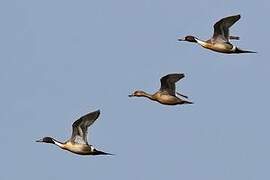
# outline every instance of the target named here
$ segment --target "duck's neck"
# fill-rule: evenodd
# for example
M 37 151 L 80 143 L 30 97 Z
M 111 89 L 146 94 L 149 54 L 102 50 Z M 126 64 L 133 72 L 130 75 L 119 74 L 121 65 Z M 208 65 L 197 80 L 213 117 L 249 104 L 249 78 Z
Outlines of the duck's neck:
M 54 139 L 53 140 L 54 144 L 61 148 L 64 148 L 64 143 L 61 142 Z
M 141 96 L 146 97 L 151 100 L 155 100 L 155 99 L 152 94 L 147 93 L 143 91 Z
M 194 39 L 198 42 L 197 43 L 204 47 L 206 46 L 207 42 L 204 41 L 197 38 Z

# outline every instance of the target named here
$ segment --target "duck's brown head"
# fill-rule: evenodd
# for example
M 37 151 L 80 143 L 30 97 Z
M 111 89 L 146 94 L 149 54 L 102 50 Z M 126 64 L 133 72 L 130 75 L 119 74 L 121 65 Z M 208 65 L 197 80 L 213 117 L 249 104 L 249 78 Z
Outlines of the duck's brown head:
M 133 96 L 140 97 L 145 95 L 145 92 L 143 91 L 138 90 L 133 93 L 128 96 L 131 97 L 135 97 Z
M 193 36 L 189 36 L 191 35 L 187 36 L 183 39 L 177 39 L 180 41 L 185 41 L 192 42 L 196 43 L 197 41 L 195 37 Z

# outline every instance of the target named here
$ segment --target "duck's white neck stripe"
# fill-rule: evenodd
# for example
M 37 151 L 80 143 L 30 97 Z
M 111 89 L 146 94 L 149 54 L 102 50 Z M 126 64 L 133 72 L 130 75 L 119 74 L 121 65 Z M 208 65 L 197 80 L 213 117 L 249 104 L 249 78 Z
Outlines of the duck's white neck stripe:
M 56 145 L 60 147 L 63 147 L 63 144 L 55 140 L 53 140 Z
M 203 41 L 196 38 L 195 39 L 199 45 L 200 43 L 201 46 L 205 46 L 206 44 L 207 43 Z

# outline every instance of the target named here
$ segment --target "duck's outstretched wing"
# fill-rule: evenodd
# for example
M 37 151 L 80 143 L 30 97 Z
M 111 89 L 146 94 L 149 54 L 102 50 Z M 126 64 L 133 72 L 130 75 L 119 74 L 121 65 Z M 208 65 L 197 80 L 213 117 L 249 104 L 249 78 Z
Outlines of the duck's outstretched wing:
M 174 96 L 175 94 L 175 83 L 181 79 L 184 78 L 184 74 L 178 74 L 174 73 L 176 74 L 169 74 L 165 76 L 160 79 L 161 84 L 160 91 L 165 91 L 169 93 L 169 94 Z
M 81 144 L 88 144 L 87 138 L 88 128 L 88 127 L 92 125 L 99 116 L 100 114 L 100 110 L 99 110 L 92 112 L 85 115 L 81 117 L 72 124 L 72 129 L 73 127 L 72 133 L 72 137 L 71 135 L 70 141 Z
M 217 22 L 215 23 L 214 28 L 214 33 L 212 39 L 216 41 L 230 42 L 229 41 L 230 37 L 229 36 L 229 29 L 234 23 L 238 21 L 241 17 L 240 15 L 234 15 L 236 16 L 231 16 L 223 18 Z

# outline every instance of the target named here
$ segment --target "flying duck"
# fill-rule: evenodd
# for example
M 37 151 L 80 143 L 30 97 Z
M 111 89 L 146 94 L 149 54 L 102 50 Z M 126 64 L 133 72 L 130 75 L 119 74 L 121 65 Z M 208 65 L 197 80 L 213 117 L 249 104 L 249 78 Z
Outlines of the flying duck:
M 185 41 L 197 43 L 201 45 L 203 47 L 217 52 L 231 54 L 236 53 L 234 54 L 243 53 L 257 53 L 253 51 L 243 50 L 234 45 L 231 44 L 229 40 L 237 40 L 241 39 L 237 36 L 230 36 L 229 33 L 229 29 L 233 24 L 239 20 L 241 16 L 239 15 L 234 15 L 236 16 L 231 16 L 223 18 L 214 24 L 214 33 L 211 39 L 210 39 L 206 41 L 201 40 L 193 36 L 187 36 L 183 39 L 177 39 L 180 41 Z
M 87 139 L 87 135 L 88 127 L 92 125 L 99 116 L 100 114 L 100 109 L 96 111 L 92 112 L 85 115 L 81 117 L 72 124 L 72 134 L 70 139 L 63 143 L 58 141 L 53 138 L 49 137 L 45 137 L 41 139 L 36 141 L 36 142 L 47 143 L 55 144 L 56 145 L 62 149 L 67 150 L 73 153 L 81 155 L 112 155 L 112 154 L 100 151 L 96 149 L 91 145 L 89 145 Z
M 146 97 L 150 99 L 151 100 L 156 101 L 162 104 L 167 105 L 189 104 L 193 104 L 193 102 L 188 101 L 177 96 L 176 95 L 176 94 L 183 97 L 187 99 L 188 97 L 177 92 L 175 92 L 175 83 L 181 79 L 184 78 L 184 74 L 178 74 L 174 73 L 176 74 L 169 74 L 165 76 L 160 79 L 161 85 L 160 90 L 153 94 L 149 94 L 143 91 L 139 90 L 136 91 L 132 94 L 128 96 L 131 97 L 135 97 L 133 96 L 140 97 Z

